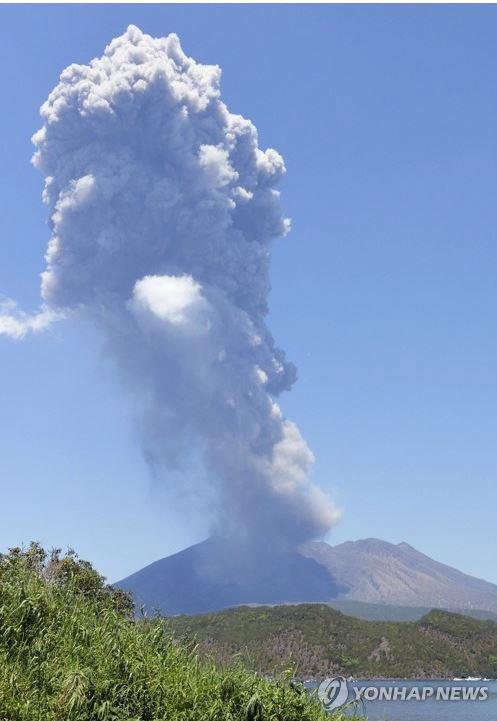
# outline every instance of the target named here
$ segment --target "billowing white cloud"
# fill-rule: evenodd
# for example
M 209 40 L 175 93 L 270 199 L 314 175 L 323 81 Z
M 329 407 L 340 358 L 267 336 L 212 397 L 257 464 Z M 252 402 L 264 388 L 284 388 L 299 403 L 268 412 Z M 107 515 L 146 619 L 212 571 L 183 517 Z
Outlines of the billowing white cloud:
M 168 324 L 184 333 L 191 334 L 202 334 L 208 332 L 210 324 L 209 317 L 211 310 L 201 292 L 201 286 L 190 276 L 148 276 L 136 282 L 134 289 L 133 298 L 129 305 L 137 315 L 150 313 L 158 320 Z
M 30 315 L 18 309 L 17 304 L 8 298 L 7 300 L 0 300 L 0 335 L 4 335 L 16 340 L 21 340 L 29 333 L 36 333 L 45 330 L 54 322 L 61 319 L 64 315 L 60 310 L 56 311 L 48 306 L 44 305 L 38 312 Z
M 155 465 L 170 463 L 181 437 L 198 438 L 210 481 L 216 490 L 215 524 L 217 532 L 246 539 L 268 539 L 268 546 L 293 545 L 326 531 L 336 521 L 336 510 L 310 480 L 313 456 L 295 424 L 284 418 L 274 398 L 293 384 L 296 370 L 274 342 L 266 322 L 272 240 L 287 233 L 291 224 L 282 214 L 277 186 L 285 171 L 284 161 L 274 149 L 260 150 L 256 128 L 249 120 L 230 112 L 220 98 L 220 68 L 202 65 L 185 55 L 175 34 L 157 40 L 131 26 L 88 65 L 70 65 L 40 110 L 44 125 L 34 136 L 34 164 L 46 177 L 44 200 L 49 207 L 51 232 L 41 286 L 45 306 L 36 320 L 18 314 L 15 321 L 7 312 L 0 324 L 16 337 L 57 315 L 73 310 L 87 314 L 96 323 L 128 384 L 142 391 L 147 404 L 144 439 L 147 458 Z

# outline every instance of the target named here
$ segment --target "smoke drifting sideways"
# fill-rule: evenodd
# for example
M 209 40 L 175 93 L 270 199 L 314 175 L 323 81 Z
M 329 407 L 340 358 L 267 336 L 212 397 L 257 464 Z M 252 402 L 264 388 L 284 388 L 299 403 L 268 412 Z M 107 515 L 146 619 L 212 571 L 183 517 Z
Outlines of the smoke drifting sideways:
M 0 332 L 18 339 L 49 326 L 54 321 L 77 312 L 91 319 L 103 334 L 106 349 L 116 361 L 127 382 L 137 389 L 144 401 L 144 450 L 152 466 L 174 465 L 181 439 L 197 438 L 215 500 L 213 532 L 243 544 L 285 549 L 325 533 L 338 519 L 338 511 L 309 478 L 314 459 L 296 424 L 284 417 L 275 399 L 295 381 L 295 370 L 275 344 L 266 324 L 271 241 L 289 232 L 290 222 L 282 216 L 277 186 L 286 169 L 282 158 L 274 149 L 260 150 L 255 126 L 242 116 L 230 113 L 220 98 L 220 68 L 198 63 L 185 55 L 175 34 L 155 40 L 132 25 L 88 65 L 73 64 L 62 72 L 60 81 L 41 108 L 43 127 L 32 137 L 36 150 L 32 163 L 46 176 L 43 198 L 49 209 L 51 233 L 42 280 L 43 307 L 36 316 L 25 315 L 10 302 L 0 304 Z

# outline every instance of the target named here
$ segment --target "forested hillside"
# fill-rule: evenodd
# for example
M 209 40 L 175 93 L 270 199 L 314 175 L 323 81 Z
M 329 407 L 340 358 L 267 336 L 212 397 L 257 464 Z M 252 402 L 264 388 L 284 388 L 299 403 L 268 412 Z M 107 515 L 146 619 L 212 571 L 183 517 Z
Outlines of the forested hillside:
M 171 619 L 170 623 L 178 637 L 198 639 L 200 651 L 205 655 L 215 657 L 220 664 L 229 664 L 232 659 L 240 658 L 248 668 L 264 671 L 292 666 L 300 677 L 323 677 L 338 673 L 366 677 L 388 677 L 413 678 L 479 676 L 497 678 L 497 624 L 435 609 L 416 622 L 389 622 L 367 621 L 347 616 L 323 604 L 304 604 L 296 606 L 260 607 L 242 607 L 224 612 L 193 617 L 183 616 Z

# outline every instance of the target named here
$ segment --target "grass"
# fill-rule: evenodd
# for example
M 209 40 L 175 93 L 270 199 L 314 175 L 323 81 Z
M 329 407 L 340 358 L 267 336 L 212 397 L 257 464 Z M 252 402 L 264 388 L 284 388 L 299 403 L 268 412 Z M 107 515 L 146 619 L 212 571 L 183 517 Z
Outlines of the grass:
M 0 721 L 184 721 L 307 721 L 342 720 L 342 715 L 327 716 L 316 700 L 290 680 L 290 672 L 273 681 L 237 665 L 221 670 L 207 659 L 199 660 L 195 646 L 176 642 L 160 618 L 136 622 L 130 598 L 123 592 L 105 585 L 104 580 L 91 566 L 71 552 L 63 556 L 56 550 L 48 556 L 38 544 L 32 544 L 28 550 L 14 549 L 0 557 Z

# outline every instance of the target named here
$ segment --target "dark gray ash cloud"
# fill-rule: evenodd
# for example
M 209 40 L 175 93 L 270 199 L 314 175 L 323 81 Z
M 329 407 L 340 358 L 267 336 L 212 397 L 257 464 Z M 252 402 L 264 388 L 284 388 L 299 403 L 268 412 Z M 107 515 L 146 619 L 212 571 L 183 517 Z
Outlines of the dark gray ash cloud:
M 275 398 L 295 381 L 295 369 L 275 343 L 266 324 L 271 242 L 289 231 L 289 221 L 282 216 L 277 185 L 285 171 L 284 161 L 274 149 L 260 150 L 255 126 L 248 120 L 230 112 L 219 96 L 220 68 L 200 64 L 185 55 L 176 35 L 154 39 L 132 26 L 89 65 L 69 65 L 41 109 L 43 127 L 32 137 L 36 148 L 33 163 L 46 177 L 44 200 L 49 209 L 51 233 L 42 280 L 43 307 L 37 315 L 27 316 L 8 301 L 0 306 L 0 332 L 19 339 L 71 313 L 81 313 L 91 318 L 104 335 L 105 343 L 128 382 L 139 390 L 144 400 L 144 448 L 151 464 L 172 464 L 181 438 L 197 438 L 216 498 L 215 531 L 250 542 L 264 538 L 271 544 L 293 545 L 326 532 L 337 518 L 337 511 L 309 478 L 314 458 L 295 423 L 283 417 Z

